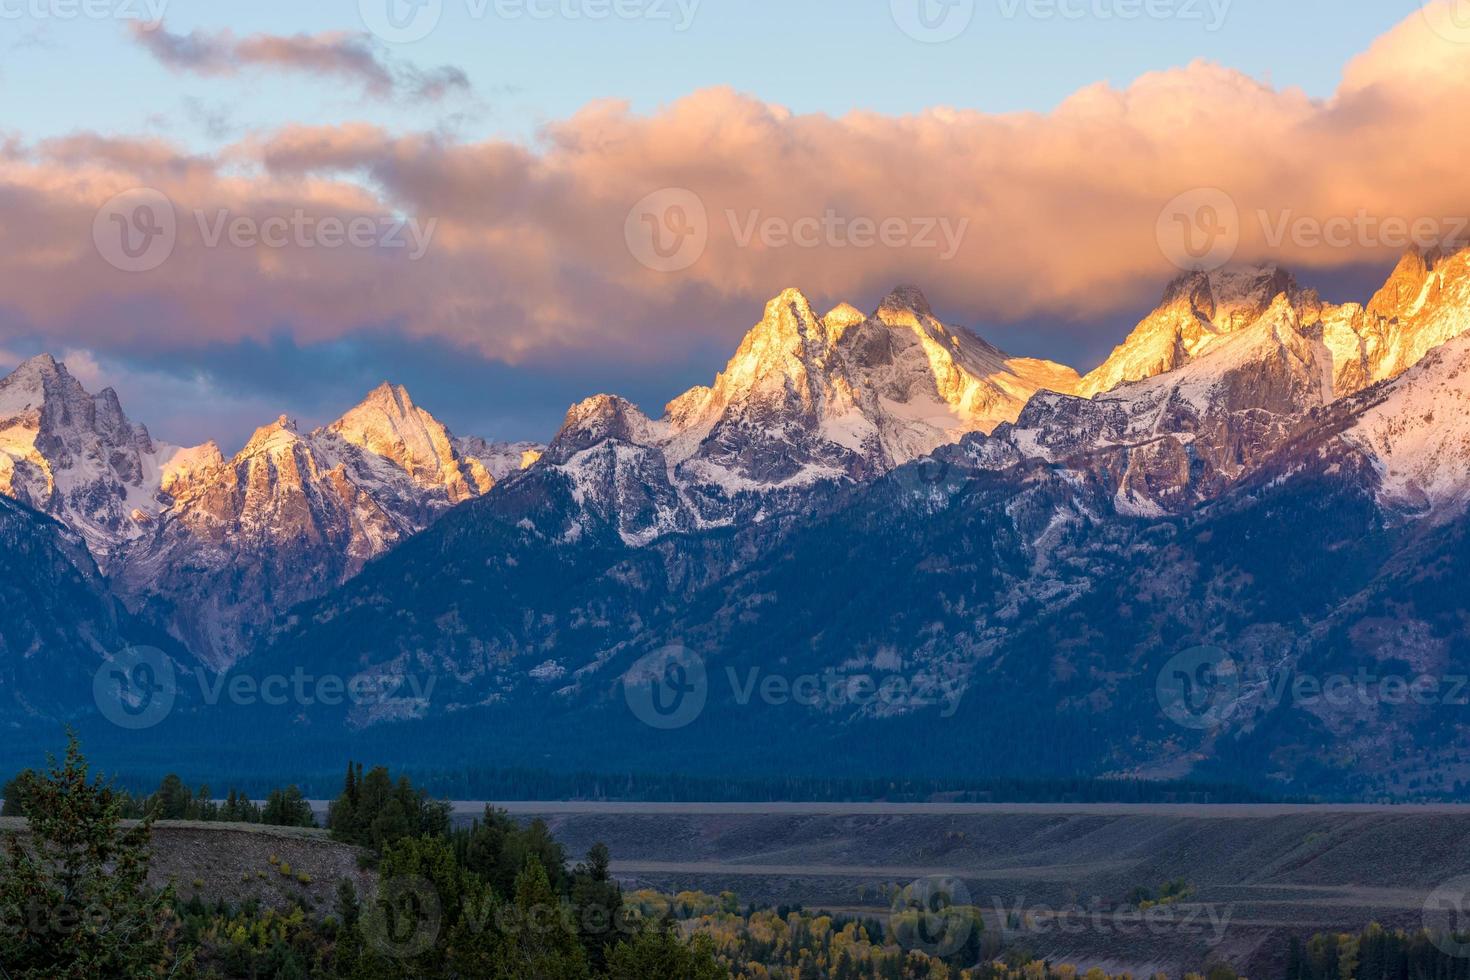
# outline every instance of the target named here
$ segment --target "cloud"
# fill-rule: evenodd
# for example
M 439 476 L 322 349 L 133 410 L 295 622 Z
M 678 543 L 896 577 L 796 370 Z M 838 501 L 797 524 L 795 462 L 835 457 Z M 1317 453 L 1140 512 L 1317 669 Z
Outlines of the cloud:
M 232 76 L 248 68 L 281 69 L 330 78 L 337 78 L 360 84 L 366 94 L 378 99 L 403 98 L 424 101 L 435 101 L 471 90 L 468 76 L 454 65 L 425 69 L 390 62 L 368 34 L 342 32 L 284 35 L 259 34 L 238 38 L 229 30 L 214 33 L 196 30 L 186 35 L 170 33 L 162 27 L 133 22 L 129 29 L 134 40 L 162 64 L 176 72 L 210 76 Z
M 647 115 L 604 101 L 545 128 L 533 144 L 395 132 L 358 122 L 253 133 L 212 156 L 189 154 L 163 141 L 83 135 L 33 144 L 0 143 L 0 324 L 0 337 L 32 335 L 153 352 L 262 339 L 286 331 L 300 344 L 324 343 L 371 329 L 458 345 L 497 361 L 540 366 L 597 359 L 658 366 L 729 346 L 772 294 L 796 284 L 822 303 L 847 299 L 867 307 L 898 281 L 918 282 L 944 316 L 960 323 L 1027 323 L 1041 341 L 1105 321 L 1115 342 L 1176 272 L 1154 237 L 1165 202 L 1196 187 L 1225 189 L 1241 213 L 1239 261 L 1282 261 L 1310 282 L 1394 259 L 1400 246 L 1366 240 L 1332 247 L 1269 234 L 1282 218 L 1453 218 L 1470 208 L 1470 130 L 1454 125 L 1455 108 L 1470 98 L 1470 46 L 1450 44 L 1415 14 L 1347 66 L 1340 91 L 1320 101 L 1208 62 L 1146 75 L 1124 88 L 1098 84 L 1075 93 L 1053 112 L 995 115 L 940 107 L 909 116 L 800 114 L 726 89 L 701 90 Z M 128 274 L 104 262 L 92 237 L 98 209 L 114 195 L 141 185 L 166 193 L 178 218 L 178 243 L 159 269 Z M 627 237 L 630 208 L 660 188 L 689 189 L 707 214 L 707 247 L 689 267 L 662 273 L 641 264 Z M 422 259 L 373 237 L 366 247 L 327 246 L 287 235 L 279 247 L 235 247 L 220 228 L 291 220 L 392 223 L 413 219 L 433 231 Z M 820 228 L 828 213 L 844 221 L 900 222 L 910 239 L 856 243 Z M 966 227 L 952 258 L 911 240 L 925 221 Z M 782 245 L 759 232 L 772 219 L 786 226 L 817 220 L 815 243 Z M 212 42 L 190 41 L 172 57 L 205 66 L 220 63 Z

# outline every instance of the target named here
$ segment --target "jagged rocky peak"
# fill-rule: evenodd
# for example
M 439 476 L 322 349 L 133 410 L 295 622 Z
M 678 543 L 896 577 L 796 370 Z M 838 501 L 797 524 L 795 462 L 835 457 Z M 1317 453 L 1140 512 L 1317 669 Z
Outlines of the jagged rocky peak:
M 1436 284 L 1432 279 L 1444 280 L 1447 267 L 1459 260 L 1462 264 L 1467 257 L 1466 247 L 1449 245 L 1430 249 L 1412 248 L 1404 254 L 1384 285 L 1369 302 L 1366 308 L 1369 314 L 1387 320 L 1394 320 L 1408 314 L 1421 299 L 1432 300 L 1433 296 L 1426 296 L 1426 288 L 1432 289 Z
M 867 315 L 849 303 L 844 302 L 839 304 L 822 317 L 822 321 L 829 329 L 839 334 L 849 328 L 860 325 L 868 319 Z
M 875 316 L 884 323 L 892 325 L 896 323 L 910 325 L 917 316 L 934 320 L 934 314 L 925 295 L 919 287 L 911 284 L 902 284 L 893 289 L 880 303 Z
M 740 386 L 773 371 L 786 375 L 800 374 L 805 371 L 811 361 L 821 358 L 829 352 L 835 338 L 827 324 L 815 314 L 808 298 L 799 289 L 787 288 L 768 303 L 762 321 L 748 332 L 735 356 L 714 386 L 716 390 Z
M 49 377 L 54 378 L 66 372 L 64 368 L 50 353 L 41 353 L 25 360 L 12 371 L 3 381 L 6 386 L 23 385 Z
M 327 433 L 393 464 L 422 486 L 445 489 L 452 501 L 457 502 L 488 491 L 495 480 L 478 460 L 463 459 L 457 451 L 453 436 L 434 416 L 414 403 L 407 389 L 385 381 L 368 395 L 364 401 L 326 428 Z
M 1435 348 L 1470 330 L 1470 248 L 1451 246 L 1425 250 L 1413 249 L 1404 255 L 1382 289 L 1364 306 L 1354 303 L 1323 310 L 1323 339 L 1333 351 L 1336 389 L 1340 396 L 1350 395 L 1376 383 L 1402 374 Z
M 297 422 L 284 413 L 272 422 L 257 428 L 237 458 L 244 458 L 268 452 L 272 452 L 291 445 L 300 440 L 301 436 Z
M 1169 283 L 1158 307 L 1140 322 L 1104 363 L 1081 379 L 1077 393 L 1090 397 L 1125 383 L 1146 379 L 1175 369 L 1201 355 L 1222 338 L 1255 324 L 1282 300 L 1305 317 L 1314 318 L 1321 313 L 1322 303 L 1313 291 L 1301 289 L 1292 274 L 1277 265 L 1230 267 L 1210 272 L 1197 271 L 1183 274 Z
M 128 420 L 115 392 L 109 388 L 94 397 L 50 354 L 41 354 L 26 361 L 0 382 L 0 491 L 56 518 L 82 535 L 100 564 L 107 568 L 110 557 L 122 543 L 142 533 L 141 523 L 158 510 L 159 475 L 161 464 L 178 450 L 154 443 L 145 428 Z
M 212 440 L 197 447 L 178 449 L 162 463 L 160 474 L 160 491 L 169 497 L 176 498 L 186 496 L 202 488 L 226 462 L 218 445 Z
M 963 329 L 944 326 L 916 286 L 896 288 L 870 316 L 845 303 L 819 317 L 802 291 L 787 288 L 766 304 L 761 320 L 744 335 L 738 348 L 712 385 L 692 388 L 669 403 L 661 420 L 651 421 L 623 400 L 603 395 L 574 406 L 547 457 L 579 488 L 579 500 L 590 501 L 613 483 L 590 476 L 604 471 L 578 455 L 612 439 L 640 450 L 619 453 L 621 472 L 665 472 L 662 500 L 670 504 L 648 510 L 649 519 L 637 528 L 619 525 L 628 541 L 683 527 L 716 526 L 780 513 L 805 488 L 832 481 L 863 480 L 929 453 L 972 432 L 991 432 L 1000 422 L 1014 420 L 1029 397 L 1042 387 L 1070 391 L 1079 378 L 1073 370 L 1050 362 L 1012 358 Z
M 1291 296 L 1301 292 L 1295 278 L 1289 271 L 1276 265 L 1269 264 L 1261 266 L 1229 267 L 1211 272 L 1191 272 L 1178 277 L 1167 286 L 1160 308 L 1183 304 L 1224 333 L 1252 323 L 1265 313 L 1280 295 Z
M 560 430 L 547 451 L 548 458 L 563 460 L 581 450 L 605 441 L 611 440 L 640 445 L 652 442 L 654 425 L 643 412 L 627 400 L 615 395 L 600 394 L 583 400 L 570 408 Z

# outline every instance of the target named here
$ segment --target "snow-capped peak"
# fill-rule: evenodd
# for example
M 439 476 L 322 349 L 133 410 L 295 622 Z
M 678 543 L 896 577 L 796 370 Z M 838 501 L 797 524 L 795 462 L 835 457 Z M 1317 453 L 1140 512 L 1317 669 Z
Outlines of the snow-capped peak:
M 1353 423 L 1343 432 L 1343 438 L 1370 454 L 1381 478 L 1380 495 L 1389 504 L 1411 511 L 1457 514 L 1470 504 L 1470 333 L 1465 333 L 1434 350 L 1407 372 L 1380 388 L 1365 392 L 1355 401 L 1344 403 L 1356 409 Z
M 408 389 L 385 382 L 370 393 L 364 401 L 327 427 L 325 431 L 366 452 L 391 462 L 423 487 L 443 488 L 453 503 L 487 492 L 495 481 L 482 466 L 475 466 L 460 456 L 450 433 L 437 419 L 414 403 Z
M 560 430 L 548 450 L 548 457 L 563 462 L 579 451 L 609 440 L 638 445 L 649 445 L 657 440 L 656 427 L 643 412 L 630 402 L 618 396 L 600 394 L 583 400 L 570 408 Z
M 918 286 L 910 284 L 902 284 L 893 289 L 880 303 L 875 315 L 877 319 L 886 323 L 903 322 L 915 317 L 932 318 L 934 314 L 924 294 Z
M 1121 384 L 1141 380 L 1170 371 L 1203 354 L 1220 339 L 1260 321 L 1281 296 L 1303 315 L 1322 306 L 1314 293 L 1301 290 L 1290 273 L 1274 264 L 1185 273 L 1167 285 L 1160 305 L 1143 319 L 1102 365 L 1083 377 L 1077 392 L 1087 397 L 1111 390 Z
M 274 421 L 257 429 L 247 443 L 240 455 L 249 456 L 274 451 L 297 442 L 300 438 L 298 423 L 283 413 Z
M 1298 315 L 1304 331 L 1323 340 L 1332 355 L 1335 394 L 1341 397 L 1402 373 L 1435 347 L 1470 329 L 1470 248 L 1448 247 L 1406 252 L 1388 280 L 1368 304 L 1351 303 L 1339 306 L 1324 303 L 1314 290 L 1300 288 L 1289 272 L 1273 265 L 1188 273 L 1171 282 L 1159 307 L 1143 320 L 1103 364 L 1083 378 L 1078 393 L 1090 396 L 1170 371 L 1208 352 L 1221 339 L 1257 323 L 1283 297 Z
M 161 463 L 179 451 L 175 447 L 156 445 L 145 428 L 128 420 L 115 393 L 110 387 L 94 397 L 52 355 L 44 354 L 29 359 L 0 381 L 0 492 L 56 517 L 82 535 L 104 570 L 120 545 L 142 533 L 142 525 L 160 509 Z
M 839 304 L 822 317 L 823 322 L 832 330 L 839 332 L 862 323 L 867 319 L 867 315 L 849 303 L 844 302 Z
M 625 540 L 643 542 L 671 530 L 730 523 L 749 505 L 751 518 L 781 511 L 780 499 L 817 482 L 867 479 L 977 431 L 987 432 L 1016 417 L 1030 396 L 1043 387 L 1069 391 L 1079 381 L 1075 371 L 1049 362 L 1012 358 L 967 331 L 940 323 L 917 287 L 899 287 L 868 316 L 845 302 L 820 317 L 800 290 L 785 289 L 765 306 L 764 314 L 711 385 L 694 387 L 669 403 L 661 420 L 652 421 L 624 400 L 602 395 L 574 406 L 547 457 L 572 480 L 575 500 L 599 500 L 599 488 L 629 498 L 629 487 L 647 484 L 650 472 L 664 475 L 640 509 L 648 520 L 617 525 Z M 607 444 L 624 444 L 618 453 L 606 452 Z M 596 503 L 588 508 L 602 514 L 609 509 Z

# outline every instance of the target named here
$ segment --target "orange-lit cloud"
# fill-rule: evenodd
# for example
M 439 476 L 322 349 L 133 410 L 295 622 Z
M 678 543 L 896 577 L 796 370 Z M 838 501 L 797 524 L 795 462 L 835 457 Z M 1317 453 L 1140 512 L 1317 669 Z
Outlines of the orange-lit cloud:
M 1240 208 L 1240 260 L 1276 260 L 1311 273 L 1389 259 L 1399 246 L 1357 239 L 1345 248 L 1270 238 L 1269 230 L 1284 218 L 1455 218 L 1470 209 L 1469 131 L 1458 123 L 1470 92 L 1470 48 L 1438 35 L 1417 12 L 1347 66 L 1339 92 L 1323 101 L 1206 62 L 1148 75 L 1121 89 L 1099 84 L 1078 92 L 1049 114 L 998 115 L 941 108 L 906 117 L 801 115 L 724 89 L 702 90 L 647 116 L 614 102 L 597 103 L 546 129 L 533 147 L 499 141 L 468 144 L 435 135 L 402 135 L 359 124 L 257 133 L 213 158 L 193 157 L 164 143 L 85 136 L 33 145 L 0 144 L 0 292 L 15 321 L 80 342 L 179 344 L 259 338 L 287 328 L 303 341 L 334 338 L 368 326 L 448 339 L 512 362 L 614 343 L 630 356 L 656 358 L 729 326 L 710 324 L 706 310 L 744 307 L 753 321 L 764 299 L 790 284 L 825 298 L 871 299 L 899 281 L 917 281 L 950 319 L 1088 319 L 1136 306 L 1175 273 L 1154 237 L 1164 203 L 1193 187 L 1220 187 Z M 299 212 L 315 217 L 409 216 L 437 222 L 428 252 L 419 262 L 385 248 L 209 248 L 195 216 L 225 213 L 258 221 Z M 141 184 L 165 192 L 178 212 L 179 240 L 168 262 L 151 272 L 121 273 L 101 259 L 91 237 L 97 209 L 115 194 Z M 630 207 L 662 187 L 691 190 L 707 214 L 707 246 L 689 267 L 660 273 L 639 262 L 626 237 Z M 831 214 L 850 230 L 837 237 L 823 227 L 811 247 L 744 235 L 767 220 L 808 230 Z M 926 220 L 965 228 L 952 259 L 912 241 Z M 904 224 L 904 242 L 863 246 L 849 232 L 856 219 Z

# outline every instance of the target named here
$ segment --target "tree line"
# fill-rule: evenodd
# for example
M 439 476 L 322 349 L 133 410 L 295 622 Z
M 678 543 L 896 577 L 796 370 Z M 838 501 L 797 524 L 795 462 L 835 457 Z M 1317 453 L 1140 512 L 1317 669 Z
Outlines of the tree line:
M 296 785 L 270 790 L 263 804 L 252 801 L 244 792 L 231 788 L 224 800 L 215 801 L 207 784 L 192 791 L 176 773 L 164 777 L 154 792 L 139 797 L 112 786 L 110 791 L 124 819 L 141 819 L 150 815 L 156 820 L 179 821 L 232 822 L 293 827 L 316 827 L 317 823 L 309 803 Z M 25 795 L 41 776 L 28 768 L 4 785 L 4 805 L 0 809 L 2 816 L 22 816 L 26 808 Z

